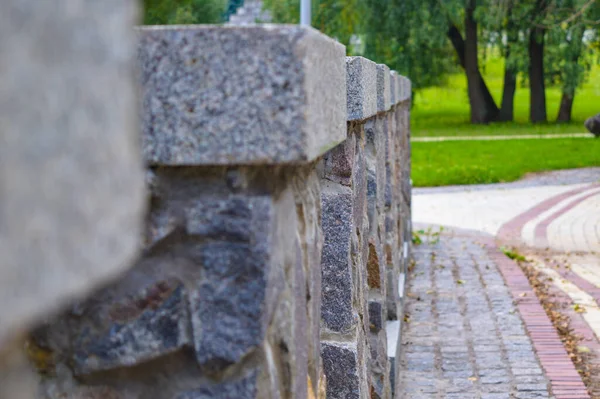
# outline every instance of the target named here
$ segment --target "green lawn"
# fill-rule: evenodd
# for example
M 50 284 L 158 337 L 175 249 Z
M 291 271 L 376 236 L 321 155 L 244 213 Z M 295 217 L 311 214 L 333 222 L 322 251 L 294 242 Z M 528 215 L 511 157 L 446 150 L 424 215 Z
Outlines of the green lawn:
M 561 139 L 504 140 L 500 141 L 470 141 L 422 142 L 412 143 L 412 177 L 414 186 L 434 186 L 506 182 L 516 180 L 530 172 L 575 168 L 591 166 L 600 166 L 600 139 Z
M 541 134 L 564 133 L 582 133 L 586 131 L 583 125 L 585 119 L 600 112 L 600 67 L 595 66 L 591 72 L 588 82 L 581 88 L 577 89 L 573 112 L 573 122 L 568 124 L 559 124 L 551 123 L 539 125 L 528 124 L 529 106 L 529 88 L 519 86 L 515 95 L 515 123 L 494 123 L 486 126 L 478 125 L 470 125 L 469 120 L 469 107 L 466 84 L 465 74 L 458 74 L 450 76 L 445 86 L 428 88 L 417 93 L 414 106 L 411 113 L 411 127 L 412 135 L 416 137 L 429 136 L 486 135 Z M 486 81 L 497 103 L 500 104 L 503 84 L 503 61 L 497 58 L 489 60 L 486 64 L 484 72 Z M 550 121 L 555 120 L 557 113 L 561 95 L 560 87 L 550 87 L 546 89 L 548 117 Z
M 514 181 L 531 172 L 535 172 L 591 166 L 600 166 L 600 139 L 569 139 L 437 142 L 413 142 L 413 182 L 415 186 L 433 186 L 488 183 Z M 529 103 L 529 88 L 518 87 L 515 97 L 515 123 L 496 123 L 485 126 L 469 124 L 469 107 L 464 73 L 450 76 L 445 86 L 425 89 L 417 93 L 411 115 L 411 129 L 413 137 L 440 136 L 458 136 L 581 133 L 586 131 L 583 125 L 585 119 L 600 112 L 600 67 L 596 66 L 591 72 L 589 81 L 577 91 L 573 112 L 574 123 L 564 124 L 549 123 L 536 125 L 528 123 Z M 496 100 L 500 104 L 503 81 L 503 61 L 498 58 L 487 61 L 485 71 L 486 81 Z M 561 95 L 560 88 L 551 86 L 546 90 L 548 116 L 551 121 L 556 118 Z

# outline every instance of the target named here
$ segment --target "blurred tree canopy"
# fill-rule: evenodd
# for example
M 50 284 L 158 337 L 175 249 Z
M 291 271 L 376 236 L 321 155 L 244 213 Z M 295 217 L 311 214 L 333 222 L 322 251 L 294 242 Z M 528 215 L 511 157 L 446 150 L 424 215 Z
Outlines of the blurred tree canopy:
M 229 2 L 226 0 L 143 0 L 144 11 L 143 22 L 146 25 L 194 24 L 209 23 L 220 23 L 226 20 Z M 236 8 L 234 3 L 232 6 L 234 13 Z M 244 0 L 240 0 L 236 3 L 240 3 Z

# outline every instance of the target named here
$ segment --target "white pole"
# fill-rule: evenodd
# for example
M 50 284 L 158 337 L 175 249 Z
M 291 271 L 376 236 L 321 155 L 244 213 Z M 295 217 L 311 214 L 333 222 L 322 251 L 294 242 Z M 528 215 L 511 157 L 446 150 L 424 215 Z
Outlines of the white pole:
M 311 0 L 299 0 L 301 1 L 300 24 L 303 25 L 310 26 L 311 24 Z

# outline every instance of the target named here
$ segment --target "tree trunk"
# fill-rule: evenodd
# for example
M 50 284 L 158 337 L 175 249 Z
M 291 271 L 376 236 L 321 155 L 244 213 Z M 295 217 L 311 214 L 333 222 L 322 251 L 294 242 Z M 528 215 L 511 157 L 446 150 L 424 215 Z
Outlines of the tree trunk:
M 496 120 L 499 110 L 482 76 L 476 63 L 474 68 L 470 66 L 470 73 L 466 73 L 468 82 L 471 82 L 469 92 L 469 98 L 471 106 L 471 119 L 472 123 L 487 123 Z M 451 42 L 456 52 L 462 67 L 467 71 L 466 62 L 467 58 L 466 53 L 466 43 L 456 25 L 451 25 L 447 33 L 447 35 Z M 471 37 L 471 48 L 474 44 L 476 55 L 477 47 L 476 25 L 471 12 L 470 19 L 475 25 L 475 43 Z M 473 108 L 473 98 L 471 90 L 475 91 L 474 96 L 479 100 Z M 482 115 L 482 118 L 473 118 L 477 115 Z
M 529 52 L 529 72 L 530 94 L 530 121 L 534 123 L 547 122 L 546 102 L 544 74 L 544 41 L 545 29 L 537 27 L 532 27 L 530 33 L 528 50 Z
M 507 40 L 507 45 L 505 53 L 505 66 L 503 92 L 502 101 L 498 119 L 501 121 L 514 121 L 514 96 L 516 91 L 517 75 L 517 71 L 508 63 L 511 51 L 511 47 L 517 43 L 518 37 L 518 33 L 512 18 L 512 4 L 509 4 L 509 7 L 507 11 L 507 19 L 508 21 L 506 26 Z
M 574 92 L 571 94 L 565 93 L 563 92 L 557 118 L 557 122 L 570 122 L 571 120 L 572 109 L 574 100 Z
M 516 90 L 517 76 L 514 70 L 505 65 L 504 81 L 502 101 L 498 119 L 501 121 L 514 121 L 514 97 Z M 509 50 L 507 50 L 507 54 L 506 58 L 508 58 Z
M 564 79 L 561 102 L 557 117 L 557 122 L 570 122 L 572 118 L 572 109 L 577 85 L 567 79 Z M 579 27 L 578 31 L 572 36 L 571 43 L 567 43 L 574 51 L 567 56 L 567 62 L 577 64 L 583 50 L 582 42 L 585 31 L 585 27 Z

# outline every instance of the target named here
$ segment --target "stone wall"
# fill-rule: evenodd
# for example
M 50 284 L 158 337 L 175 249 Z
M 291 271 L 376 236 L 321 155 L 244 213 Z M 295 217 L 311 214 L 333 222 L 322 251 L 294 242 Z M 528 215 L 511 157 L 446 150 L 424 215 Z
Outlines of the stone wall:
M 58 314 L 35 318 L 37 326 L 28 335 L 25 352 L 36 369 L 40 398 L 198 399 L 211 398 L 391 398 L 393 389 L 385 323 L 402 316 L 401 296 L 410 243 L 410 160 L 409 135 L 410 82 L 387 68 L 360 57 L 345 57 L 345 47 L 311 28 L 295 26 L 255 25 L 240 27 L 150 27 L 137 29 L 141 105 L 141 151 L 146 164 L 147 205 L 143 233 L 124 231 L 141 241 L 141 252 L 118 279 L 108 282 L 95 275 L 114 266 L 97 266 L 96 274 L 89 273 L 86 295 L 71 296 Z M 129 194 L 131 202 L 115 216 L 137 215 L 136 196 L 145 179 L 140 175 L 130 188 L 119 186 L 114 196 Z M 0 350 L 0 371 L 16 371 L 6 358 Z M 123 232 L 113 232 L 115 240 L 124 241 Z M 129 226 L 131 216 L 122 220 Z

